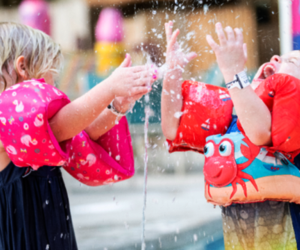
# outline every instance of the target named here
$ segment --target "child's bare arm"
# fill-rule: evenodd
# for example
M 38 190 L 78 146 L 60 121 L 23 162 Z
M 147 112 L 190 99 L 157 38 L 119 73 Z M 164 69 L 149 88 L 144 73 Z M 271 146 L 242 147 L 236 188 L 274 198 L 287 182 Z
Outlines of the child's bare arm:
M 88 126 L 85 130 L 89 136 L 93 140 L 97 140 L 101 136 L 107 132 L 113 127 L 115 126 L 118 121 L 122 118 L 122 116 L 118 116 L 109 110 L 105 108 L 102 113 Z M 125 97 L 117 97 L 113 99 L 113 104 L 117 111 L 121 113 L 125 113 L 133 107 L 131 106 L 145 94 L 143 93 L 139 94 Z M 146 77 L 142 74 L 140 74 L 140 78 L 144 80 L 150 87 L 157 77 L 156 75 L 151 75 L 156 73 L 151 71 L 146 71 L 147 75 Z M 131 67 L 131 59 L 121 65 L 121 67 Z M 130 59 L 130 55 L 129 56 Z
M 196 53 L 185 54 L 181 51 L 177 42 L 177 38 L 179 34 L 179 30 L 178 29 L 172 33 L 173 22 L 165 23 L 167 42 L 168 43 L 167 48 L 166 62 L 168 66 L 168 70 L 164 78 L 162 94 L 161 101 L 162 125 L 162 131 L 166 138 L 170 140 L 174 140 L 176 136 L 177 130 L 179 125 L 180 117 L 178 114 L 180 114 L 182 106 L 182 98 L 181 89 L 183 68 L 187 65 L 186 64 L 197 56 Z
M 85 130 L 89 136 L 92 140 L 96 140 L 101 136 L 107 132 L 113 127 L 115 126 L 117 121 L 119 121 L 122 117 L 123 116 L 118 116 L 113 113 L 110 110 L 106 109 L 85 129 Z M 128 98 L 116 97 L 113 103 L 113 104 L 118 112 L 123 113 L 124 113 L 130 109 L 132 104 L 133 103 L 137 100 L 138 100 L 144 95 L 142 94 Z
M 262 100 L 257 96 L 251 86 L 248 86 L 242 89 L 234 88 L 229 90 L 237 115 L 246 134 L 253 143 L 257 145 L 271 145 L 271 115 L 269 110 Z M 216 27 L 220 45 L 217 44 L 209 34 L 206 39 L 216 55 L 218 64 L 223 75 L 226 83 L 233 81 L 235 75 L 244 70 L 245 64 L 247 59 L 246 46 L 243 42 L 243 35 L 239 28 L 234 32 L 231 27 L 226 27 L 227 39 L 225 35 L 221 24 L 217 22 Z
M 0 142 L 0 172 L 5 169 L 10 162 L 11 161 L 7 153 L 6 152 L 4 147 L 1 141 Z
M 106 108 L 115 97 L 123 97 L 144 95 L 151 90 L 149 83 L 152 84 L 154 80 L 150 69 L 146 66 L 139 66 L 135 67 L 120 67 L 113 72 L 111 76 L 82 96 L 64 107 L 50 120 L 50 125 L 56 139 L 60 142 L 71 138 L 89 126 Z M 110 119 L 101 119 L 101 125 L 103 128 L 112 126 L 111 119 L 114 116 L 109 114 Z M 104 131 L 97 131 L 91 136 L 95 138 L 96 134 L 101 135 Z M 123 64 L 129 63 L 130 57 L 125 60 Z

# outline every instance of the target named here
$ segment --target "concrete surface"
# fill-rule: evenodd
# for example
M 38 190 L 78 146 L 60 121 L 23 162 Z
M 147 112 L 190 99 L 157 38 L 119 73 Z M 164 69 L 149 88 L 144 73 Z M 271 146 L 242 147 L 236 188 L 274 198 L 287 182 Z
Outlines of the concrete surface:
M 222 244 L 221 213 L 219 208 L 207 203 L 204 197 L 204 177 L 200 174 L 180 176 L 176 175 L 149 175 L 148 180 L 146 218 L 146 241 L 147 249 L 206 249 L 200 244 L 214 243 L 216 237 Z M 111 250 L 140 249 L 142 229 L 141 223 L 142 219 L 143 195 L 143 176 L 137 175 L 127 181 L 111 185 L 94 188 L 84 186 L 65 174 L 66 183 L 70 198 L 71 208 L 78 244 L 80 250 L 98 249 Z

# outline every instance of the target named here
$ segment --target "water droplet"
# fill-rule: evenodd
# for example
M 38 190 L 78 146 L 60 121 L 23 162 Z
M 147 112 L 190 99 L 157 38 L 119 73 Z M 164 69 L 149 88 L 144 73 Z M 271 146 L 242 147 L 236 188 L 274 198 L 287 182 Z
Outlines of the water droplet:
M 209 7 L 206 3 L 203 7 L 204 15 L 206 15 L 207 11 L 208 13 Z
M 198 236 L 195 234 L 193 235 L 194 241 L 197 241 L 198 240 Z

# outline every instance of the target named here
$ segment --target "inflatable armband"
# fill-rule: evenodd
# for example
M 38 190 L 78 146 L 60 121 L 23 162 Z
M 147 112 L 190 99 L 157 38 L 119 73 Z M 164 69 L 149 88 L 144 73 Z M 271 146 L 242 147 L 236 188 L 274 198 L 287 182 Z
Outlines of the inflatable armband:
M 292 161 L 294 157 L 300 153 L 300 100 L 300 80 L 292 76 L 283 74 L 275 74 L 268 78 L 259 85 L 255 91 L 258 96 L 262 99 L 269 109 L 272 115 L 272 126 L 271 131 L 272 143 L 272 147 L 268 148 L 268 151 L 273 152 L 279 151 L 283 153 Z M 238 121 L 238 126 L 242 133 L 244 132 L 239 122 Z
M 182 85 L 182 93 L 183 99 L 182 114 L 176 137 L 173 141 L 168 141 L 170 147 L 169 152 L 192 150 L 203 153 L 206 137 L 216 134 L 224 134 L 227 130 L 231 122 L 233 105 L 227 90 L 224 88 L 199 82 L 185 81 Z
M 63 168 L 76 179 L 85 184 L 91 186 L 96 186 L 116 182 L 130 178 L 134 173 L 134 160 L 130 134 L 126 118 L 125 117 L 120 120 L 118 125 L 116 125 L 109 131 L 98 139 L 97 142 L 91 140 L 85 132 L 83 132 L 76 136 L 71 140 L 67 141 L 65 146 L 70 156 L 67 166 Z
M 263 147 L 257 146 L 251 143 L 247 137 L 240 133 L 231 133 L 223 136 L 219 135 L 208 137 L 205 147 L 205 162 L 204 166 L 205 186 L 205 196 L 207 201 L 216 205 L 228 206 L 234 203 L 248 203 L 259 202 L 267 200 L 283 201 L 292 202 L 300 204 L 300 196 L 298 191 L 300 187 L 300 173 L 297 167 L 295 166 L 280 153 L 271 154 Z
M 38 80 L 32 80 L 14 85 L 0 94 L 0 130 L 1 140 L 10 158 L 15 165 L 21 167 L 31 166 L 35 170 L 44 165 L 55 166 L 62 165 L 67 159 L 67 154 L 61 149 L 50 128 L 48 120 L 61 108 L 70 102 L 66 95 L 54 87 L 45 83 L 43 79 Z

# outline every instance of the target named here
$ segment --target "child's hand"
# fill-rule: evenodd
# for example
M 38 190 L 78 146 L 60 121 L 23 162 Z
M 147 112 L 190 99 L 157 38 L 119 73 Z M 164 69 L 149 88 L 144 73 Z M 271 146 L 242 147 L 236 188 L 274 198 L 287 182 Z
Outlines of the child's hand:
M 169 69 L 182 68 L 182 69 L 193 59 L 197 57 L 197 53 L 193 52 L 186 54 L 181 50 L 179 45 L 177 41 L 177 38 L 180 32 L 178 29 L 173 32 L 172 31 L 173 26 L 173 22 L 169 20 L 169 23 L 165 23 L 165 28 L 167 41 L 167 45 L 166 62 L 168 66 Z
M 225 30 L 227 34 L 227 39 L 224 33 L 221 23 L 216 23 L 216 30 L 220 44 L 219 46 L 210 35 L 206 36 L 207 41 L 210 46 L 215 53 L 219 67 L 225 79 L 225 82 L 230 82 L 234 80 L 234 75 L 239 73 L 244 70 L 245 64 L 247 60 L 247 49 L 246 44 L 243 43 L 243 35 L 240 29 L 237 28 L 233 31 L 231 27 L 226 27 Z
M 153 83 L 157 78 L 156 72 L 154 67 L 146 66 L 139 66 L 131 67 L 131 58 L 129 54 L 127 54 L 125 59 L 121 65 L 114 71 L 110 77 L 114 85 L 110 88 L 114 96 L 123 97 L 128 97 L 141 96 L 151 91 L 151 87 Z

